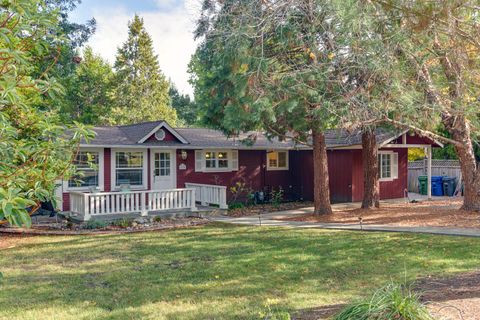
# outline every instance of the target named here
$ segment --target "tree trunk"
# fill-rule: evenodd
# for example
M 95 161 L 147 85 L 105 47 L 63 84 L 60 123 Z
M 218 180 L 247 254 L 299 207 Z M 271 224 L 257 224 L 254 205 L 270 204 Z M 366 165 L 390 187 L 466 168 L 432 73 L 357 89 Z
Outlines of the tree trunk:
M 314 189 L 314 210 L 315 214 L 331 214 L 332 210 L 330 202 L 329 177 L 328 168 L 328 162 L 326 146 L 324 132 L 313 130 L 312 134 L 313 140 L 313 145 Z
M 444 118 L 443 122 L 448 131 L 451 133 L 454 140 L 461 143 L 454 146 L 459 159 L 464 187 L 464 200 L 462 209 L 480 212 L 480 176 L 475 157 L 471 136 L 470 125 L 462 115 L 457 117 L 452 117 Z
M 364 185 L 364 191 L 362 203 L 362 208 L 364 209 L 379 208 L 379 193 L 380 189 L 378 172 L 378 153 L 375 134 L 374 131 L 367 130 L 362 133 L 362 153 L 363 163 Z

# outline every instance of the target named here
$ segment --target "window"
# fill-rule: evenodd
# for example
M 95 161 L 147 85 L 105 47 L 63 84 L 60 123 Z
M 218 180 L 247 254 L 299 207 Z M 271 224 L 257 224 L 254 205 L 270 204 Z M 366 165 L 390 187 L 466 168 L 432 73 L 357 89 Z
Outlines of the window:
M 79 151 L 74 162 L 77 169 L 77 174 L 68 181 L 68 188 L 80 188 L 99 187 L 99 152 Z
M 154 159 L 155 163 L 154 164 L 155 176 L 170 176 L 170 163 L 171 165 L 170 158 L 170 153 L 168 152 L 162 152 L 158 153 L 155 153 Z
M 163 129 L 159 129 L 155 134 L 155 138 L 160 141 L 163 141 L 165 138 L 166 134 L 164 130 Z
M 144 156 L 143 152 L 121 152 L 116 152 L 115 161 L 115 185 L 118 186 L 125 184 L 133 186 L 143 186 L 143 170 Z
M 267 152 L 267 169 L 270 170 L 288 170 L 288 151 L 269 151 L 271 152 Z
M 205 167 L 207 170 L 210 169 L 227 169 L 229 168 L 228 153 L 229 152 L 216 152 L 209 151 L 205 152 Z
M 218 172 L 237 171 L 239 164 L 238 150 L 195 150 L 195 172 Z
M 378 164 L 379 176 L 380 180 L 392 180 L 398 178 L 398 154 L 391 152 L 380 152 L 378 155 Z

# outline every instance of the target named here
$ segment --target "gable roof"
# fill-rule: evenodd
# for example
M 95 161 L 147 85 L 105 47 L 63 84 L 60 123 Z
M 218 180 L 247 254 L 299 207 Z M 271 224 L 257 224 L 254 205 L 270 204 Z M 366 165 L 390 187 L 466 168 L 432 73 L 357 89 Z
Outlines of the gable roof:
M 227 138 L 221 131 L 207 128 L 171 128 L 165 121 L 151 121 L 132 125 L 112 126 L 103 126 L 93 128 L 97 136 L 88 143 L 82 143 L 82 146 L 121 147 L 147 147 L 197 149 L 217 148 L 234 149 L 309 149 L 310 147 L 305 145 L 299 144 L 290 139 L 282 141 L 276 138 L 269 140 L 264 134 L 257 132 L 252 132 L 244 134 L 236 138 Z M 345 130 L 327 130 L 325 133 L 326 142 L 328 149 L 351 147 L 361 145 L 361 131 L 349 132 Z M 377 144 L 381 145 L 400 137 L 405 131 L 389 130 L 382 128 L 377 128 L 376 133 Z M 159 128 L 165 128 L 176 137 L 179 141 L 158 141 L 149 139 Z M 250 146 L 243 143 L 240 141 L 252 133 L 256 134 L 257 138 L 254 144 Z

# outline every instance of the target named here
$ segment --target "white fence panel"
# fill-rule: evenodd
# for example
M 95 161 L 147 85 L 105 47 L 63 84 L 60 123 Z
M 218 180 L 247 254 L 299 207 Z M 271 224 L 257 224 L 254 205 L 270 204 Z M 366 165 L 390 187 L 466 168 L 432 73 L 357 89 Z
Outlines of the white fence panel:
M 432 176 L 443 176 L 456 177 L 458 182 L 460 178 L 461 174 L 460 166 L 458 160 L 452 160 L 432 159 Z M 418 177 L 423 175 L 427 175 L 427 164 L 426 160 L 420 160 L 418 161 L 409 162 L 408 167 L 408 188 L 409 192 L 418 192 Z
M 185 183 L 186 188 L 190 188 L 195 190 L 196 200 L 203 205 L 218 205 L 222 209 L 227 209 L 226 186 L 212 185 L 192 183 Z

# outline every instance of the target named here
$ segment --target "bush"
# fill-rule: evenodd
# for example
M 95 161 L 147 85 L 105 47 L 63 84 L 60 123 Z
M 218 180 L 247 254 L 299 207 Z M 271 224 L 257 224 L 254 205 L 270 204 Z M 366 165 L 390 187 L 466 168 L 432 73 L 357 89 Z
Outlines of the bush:
M 272 189 L 271 194 L 271 200 L 272 204 L 275 208 L 279 208 L 282 201 L 283 201 L 284 191 L 280 186 L 278 190 Z
M 112 221 L 111 224 L 112 226 L 116 226 L 124 228 L 130 227 L 132 224 L 133 220 L 131 219 L 126 218 L 122 218 L 122 219 Z
M 404 320 L 432 320 L 434 319 L 423 304 L 419 301 L 419 296 L 408 287 L 394 283 L 390 283 L 376 291 L 370 299 L 353 304 L 347 307 L 336 316 L 333 320 L 387 320 L 391 319 Z
M 239 202 L 233 202 L 229 204 L 229 210 L 240 209 L 244 208 L 246 206 L 243 203 Z
M 100 229 L 105 228 L 108 226 L 107 222 L 93 219 L 88 221 L 87 222 L 84 226 L 84 229 Z

